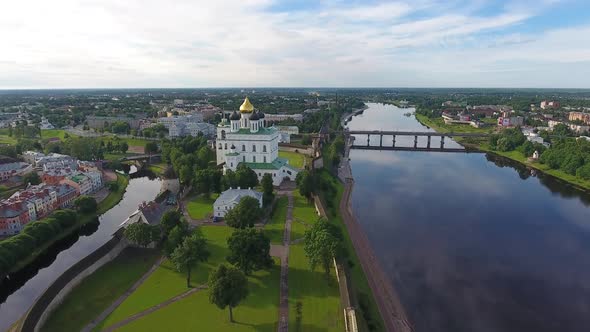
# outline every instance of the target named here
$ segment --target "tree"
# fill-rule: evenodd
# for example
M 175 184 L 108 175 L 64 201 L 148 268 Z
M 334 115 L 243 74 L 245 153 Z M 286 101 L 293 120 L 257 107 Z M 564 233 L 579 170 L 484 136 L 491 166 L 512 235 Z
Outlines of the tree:
M 156 142 L 152 141 L 148 142 L 147 142 L 144 148 L 144 153 L 149 154 L 157 153 L 158 151 L 158 146 Z
M 170 258 L 175 249 L 181 245 L 184 241 L 185 237 L 189 235 L 188 226 L 187 222 L 182 222 L 177 225 L 173 227 L 171 231 L 169 232 L 163 247 L 163 252 L 166 257 Z
M 138 245 L 143 247 L 147 247 L 151 243 L 158 239 L 158 233 L 156 230 L 157 228 L 142 222 L 136 222 L 126 227 L 124 232 L 124 236 L 130 241 Z
M 179 271 L 185 270 L 187 273 L 187 287 L 190 287 L 190 282 L 191 270 L 198 262 L 202 262 L 207 260 L 210 254 L 210 253 L 207 249 L 207 242 L 200 232 L 196 231 L 184 239 L 181 245 L 174 250 L 170 258 L 173 263 Z
M 107 183 L 107 188 L 108 186 L 109 191 L 114 192 L 119 190 L 119 185 L 117 181 L 112 181 Z
M 304 247 L 305 253 L 309 260 L 310 265 L 313 271 L 317 265 L 321 265 L 327 275 L 329 275 L 332 262 L 332 259 L 337 255 L 340 250 L 340 240 L 332 227 L 323 219 L 321 219 L 305 232 L 304 243 Z
M 32 172 L 23 176 L 23 183 L 27 184 L 36 185 L 41 183 L 41 179 L 37 173 L 36 172 Z
M 167 211 L 163 214 L 160 222 L 160 226 L 162 230 L 163 236 L 167 236 L 171 230 L 175 227 L 180 224 L 181 220 L 181 214 L 178 210 L 172 209 Z
M 311 175 L 308 170 L 303 170 L 297 174 L 296 180 L 296 184 L 299 191 L 301 195 L 305 197 L 310 198 L 313 191 L 313 180 Z
M 255 188 L 258 184 L 258 178 L 255 172 L 243 163 L 240 163 L 237 168 L 235 174 L 237 181 L 239 187 L 244 188 Z
M 222 263 L 210 276 L 208 281 L 209 297 L 210 302 L 214 304 L 222 310 L 229 306 L 229 312 L 230 322 L 234 323 L 232 309 L 238 305 L 241 301 L 247 297 L 248 293 L 248 281 L 245 275 L 237 269 L 231 267 L 227 267 Z
M 179 176 L 180 182 L 184 184 L 188 184 L 190 182 L 192 175 L 192 168 L 188 165 L 182 165 L 179 170 Z
M 273 261 L 269 253 L 270 251 L 270 240 L 264 233 L 253 228 L 246 229 L 236 229 L 228 239 L 227 241 L 230 253 L 226 260 L 239 268 L 242 272 L 248 275 L 253 271 L 271 267 L 273 265 Z
M 225 218 L 226 223 L 230 226 L 236 228 L 241 228 L 252 227 L 262 216 L 262 210 L 259 203 L 258 199 L 248 196 L 241 198 L 239 203 L 226 213 Z
M 88 213 L 95 212 L 97 208 L 97 203 L 94 197 L 89 196 L 85 195 L 80 196 L 74 200 L 74 204 L 77 210 L 82 213 Z
M 273 193 L 273 180 L 271 174 L 267 173 L 262 177 L 261 183 L 263 190 L 264 195 L 263 197 L 263 201 L 265 205 L 271 202 L 272 202 L 274 196 Z
M 119 143 L 118 148 L 121 153 L 126 153 L 129 147 L 128 143 L 124 141 L 123 141 Z
M 214 157 L 215 156 L 213 151 L 207 146 L 204 146 L 199 149 L 197 153 L 197 157 L 199 168 L 203 169 L 207 167 L 209 163 Z

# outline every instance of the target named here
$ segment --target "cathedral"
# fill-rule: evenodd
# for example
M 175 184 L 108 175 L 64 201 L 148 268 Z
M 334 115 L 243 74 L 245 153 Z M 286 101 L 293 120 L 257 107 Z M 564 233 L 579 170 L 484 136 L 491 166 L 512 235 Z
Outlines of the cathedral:
M 229 169 L 235 171 L 239 163 L 243 163 L 256 172 L 260 181 L 265 174 L 271 174 L 275 186 L 280 185 L 284 179 L 294 181 L 298 170 L 288 164 L 288 160 L 278 157 L 279 131 L 275 128 L 266 126 L 264 113 L 255 110 L 247 96 L 239 109 L 239 113 L 235 111 L 230 115 L 229 120 L 224 117 L 217 128 L 216 152 L 218 165 L 224 164 L 224 172 Z

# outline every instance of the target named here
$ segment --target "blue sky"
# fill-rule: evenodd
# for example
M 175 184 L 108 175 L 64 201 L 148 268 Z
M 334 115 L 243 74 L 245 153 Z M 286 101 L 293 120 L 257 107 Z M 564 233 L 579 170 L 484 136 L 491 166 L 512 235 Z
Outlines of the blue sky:
M 191 87 L 290 87 L 503 87 L 590 88 L 590 0 L 478 0 L 322 1 L 228 0 L 206 1 L 184 0 L 20 0 L 6 2 L 0 12 L 0 88 Z

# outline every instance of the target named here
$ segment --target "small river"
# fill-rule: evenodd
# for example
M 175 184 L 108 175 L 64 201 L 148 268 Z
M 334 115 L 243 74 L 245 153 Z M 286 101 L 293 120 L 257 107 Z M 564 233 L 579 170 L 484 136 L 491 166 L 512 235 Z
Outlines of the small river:
M 12 276 L 10 280 L 4 281 L 0 287 L 0 331 L 4 331 L 24 314 L 34 302 L 50 284 L 66 270 L 111 239 L 113 233 L 117 230 L 119 225 L 135 210 L 141 202 L 154 200 L 161 188 L 161 181 L 153 177 L 149 177 L 144 174 L 133 174 L 135 167 L 132 167 L 131 178 L 122 200 L 114 207 L 99 217 L 99 222 L 86 225 L 77 233 L 65 239 L 48 250 L 46 254 L 42 256 L 27 268 Z
M 456 153 L 352 150 L 350 156 L 355 185 L 353 193 L 354 210 L 386 272 L 393 282 L 416 332 L 497 332 L 590 331 L 590 196 L 543 174 L 536 174 L 523 166 L 505 159 L 479 153 Z M 414 117 L 403 116 L 414 109 L 399 109 L 393 105 L 367 104 L 369 108 L 349 122 L 349 129 L 375 129 L 428 131 Z M 413 138 L 398 138 L 395 146 L 413 146 Z M 357 138 L 357 144 L 366 144 L 366 136 Z M 452 142 L 446 138 L 445 146 L 459 146 Z M 426 146 L 425 138 L 418 146 Z

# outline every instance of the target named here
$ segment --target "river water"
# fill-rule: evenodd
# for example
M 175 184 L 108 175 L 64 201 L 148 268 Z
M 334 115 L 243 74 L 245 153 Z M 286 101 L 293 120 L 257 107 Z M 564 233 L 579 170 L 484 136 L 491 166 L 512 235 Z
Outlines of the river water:
M 113 233 L 117 230 L 119 225 L 135 210 L 141 202 L 153 200 L 160 191 L 161 181 L 157 179 L 140 174 L 132 174 L 126 191 L 121 201 L 114 207 L 99 217 L 99 222 L 87 225 L 80 230 L 78 234 L 74 234 L 54 246 L 45 254 L 27 268 L 15 275 L 10 276 L 10 280 L 3 282 L 0 286 L 0 331 L 4 331 L 24 314 L 40 294 L 58 277 L 66 270 L 111 239 Z
M 479 153 L 456 153 L 352 150 L 350 156 L 355 185 L 353 193 L 353 208 L 386 272 L 394 284 L 412 324 L 418 332 L 450 331 L 455 332 L 497 332 L 590 331 L 590 196 L 543 174 L 533 174 L 523 166 L 505 159 Z M 393 105 L 367 104 L 369 108 L 349 122 L 349 129 L 370 130 L 382 129 L 428 131 L 412 117 L 403 116 L 414 109 L 399 109 Z M 404 142 L 398 137 L 396 145 L 413 146 L 413 136 Z M 366 144 L 366 137 L 358 137 L 356 143 Z M 446 138 L 445 146 L 452 146 Z M 425 146 L 425 138 L 418 146 Z

